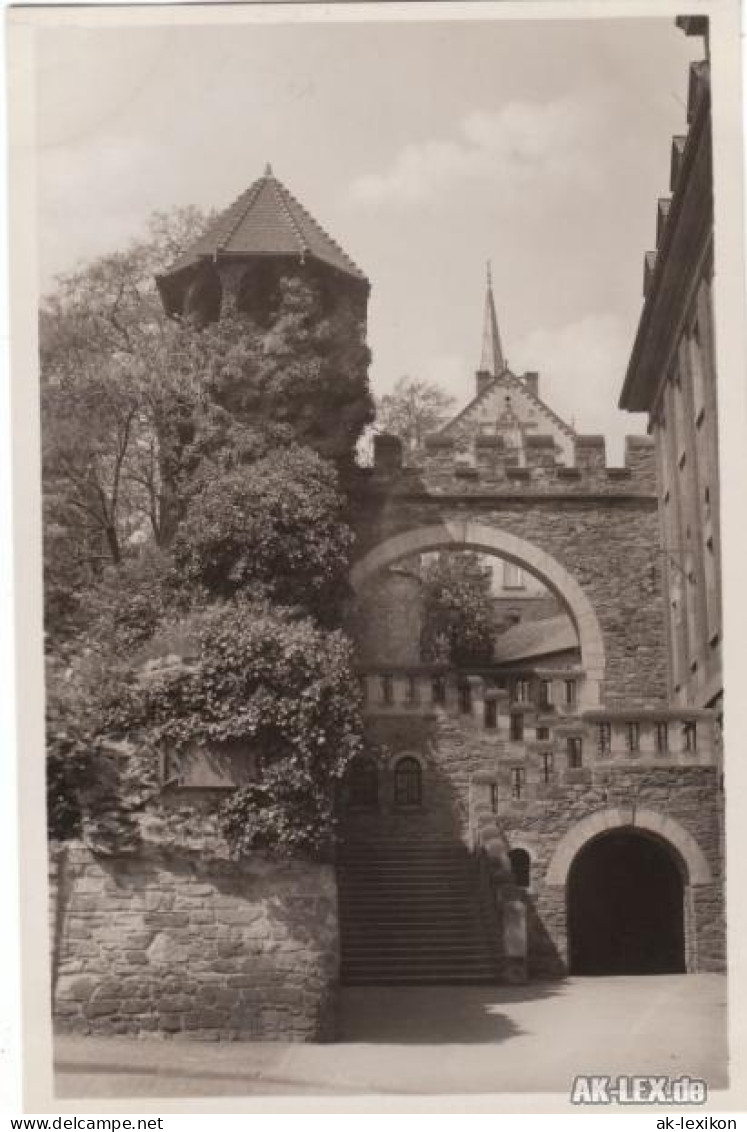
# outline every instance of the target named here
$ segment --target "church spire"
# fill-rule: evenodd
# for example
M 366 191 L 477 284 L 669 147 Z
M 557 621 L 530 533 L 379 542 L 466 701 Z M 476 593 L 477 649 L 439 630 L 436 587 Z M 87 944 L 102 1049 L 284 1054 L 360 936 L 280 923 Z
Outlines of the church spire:
M 492 288 L 492 277 L 490 260 L 487 264 L 487 284 L 481 358 L 477 376 L 497 378 L 507 366 L 503 354 L 496 314 Z

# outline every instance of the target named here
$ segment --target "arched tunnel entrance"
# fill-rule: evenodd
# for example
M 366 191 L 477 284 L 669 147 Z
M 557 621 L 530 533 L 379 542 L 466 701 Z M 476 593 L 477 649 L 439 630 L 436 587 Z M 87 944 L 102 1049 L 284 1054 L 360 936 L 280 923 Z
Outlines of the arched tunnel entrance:
M 570 968 L 572 975 L 602 975 L 682 973 L 686 970 L 684 937 L 683 880 L 676 860 L 662 841 L 638 830 L 618 829 L 594 838 L 583 846 L 572 863 L 567 886 Z

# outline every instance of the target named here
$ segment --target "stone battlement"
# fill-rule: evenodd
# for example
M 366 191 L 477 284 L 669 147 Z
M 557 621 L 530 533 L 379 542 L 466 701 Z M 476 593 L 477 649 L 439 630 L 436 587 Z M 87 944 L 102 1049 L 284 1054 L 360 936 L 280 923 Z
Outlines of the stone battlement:
M 423 490 L 440 494 L 493 494 L 536 493 L 586 495 L 654 495 L 656 488 L 655 454 L 652 439 L 647 436 L 630 436 L 626 438 L 624 466 L 607 465 L 605 438 L 600 435 L 580 435 L 575 438 L 573 465 L 560 462 L 553 436 L 542 434 L 531 434 L 525 437 L 523 456 L 499 434 L 481 434 L 466 448 L 454 437 L 438 434 L 428 437 L 415 465 L 404 466 L 402 443 L 397 437 L 382 433 L 374 438 L 374 466 L 366 472 L 372 480 L 403 491 Z

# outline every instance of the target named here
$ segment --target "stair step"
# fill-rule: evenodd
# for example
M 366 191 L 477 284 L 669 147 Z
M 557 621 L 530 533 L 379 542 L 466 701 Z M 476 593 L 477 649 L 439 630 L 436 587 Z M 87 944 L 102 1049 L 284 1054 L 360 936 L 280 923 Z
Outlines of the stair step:
M 488 980 L 498 978 L 498 965 L 492 963 L 476 964 L 456 964 L 452 965 L 440 964 L 391 963 L 387 964 L 346 964 L 341 968 L 340 977 L 343 981 L 353 978 L 417 977 L 425 979 L 429 978 L 441 980 L 464 980 L 475 978 Z
M 480 911 L 478 873 L 465 846 L 446 841 L 414 841 L 354 842 L 341 847 L 337 868 L 340 908 L 341 982 L 346 985 L 392 986 L 405 985 L 490 985 L 498 982 L 499 966 Z
M 469 945 L 459 946 L 436 946 L 428 945 L 414 946 L 404 945 L 400 942 L 393 942 L 386 946 L 369 946 L 347 947 L 345 953 L 345 962 L 351 959 L 375 962 L 380 958 L 386 960 L 398 958 L 418 960 L 424 958 L 431 960 L 453 960 L 469 962 L 474 959 L 483 962 L 494 962 L 494 957 L 487 946 L 478 940 Z
M 489 986 L 496 985 L 499 980 L 497 973 L 487 975 L 429 975 L 413 974 L 405 975 L 383 974 L 371 974 L 341 975 L 341 984 L 345 986 L 376 986 L 383 987 L 406 986 Z

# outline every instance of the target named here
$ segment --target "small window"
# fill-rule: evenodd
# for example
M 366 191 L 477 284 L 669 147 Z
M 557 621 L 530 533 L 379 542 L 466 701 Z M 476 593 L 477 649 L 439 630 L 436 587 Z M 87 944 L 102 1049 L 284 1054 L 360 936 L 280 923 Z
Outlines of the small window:
M 490 804 L 492 813 L 496 813 L 498 809 L 498 788 L 496 783 L 492 782 L 490 785 Z
M 406 702 L 411 705 L 417 704 L 418 700 L 418 687 L 417 678 L 413 675 L 409 675 L 407 679 L 406 692 Z
M 569 769 L 580 769 L 583 765 L 583 749 L 581 737 L 572 736 L 567 738 L 567 756 Z
M 539 706 L 542 708 L 549 708 L 552 704 L 552 682 L 549 680 L 541 680 L 539 686 Z
M 497 726 L 497 701 L 494 699 L 486 699 L 484 702 L 484 725 L 486 729 L 494 730 Z
M 443 705 L 446 703 L 446 681 L 444 676 L 434 676 L 432 679 L 432 700 L 434 704 Z
M 542 752 L 541 758 L 542 762 L 542 775 L 543 781 L 546 785 L 551 782 L 553 775 L 553 771 L 554 757 L 552 752 Z
M 598 750 L 600 754 L 609 754 L 611 750 L 611 724 L 608 722 L 603 722 L 598 725 L 597 737 L 598 735 Z
M 381 700 L 384 705 L 392 705 L 394 701 L 394 696 L 393 677 L 390 675 L 383 675 L 381 678 Z
M 511 794 L 514 799 L 521 799 L 525 791 L 525 784 L 526 776 L 524 767 L 511 767 Z
M 695 721 L 687 721 L 683 727 L 683 735 L 684 751 L 691 753 L 697 751 L 697 725 Z
M 512 563 L 505 562 L 503 565 L 503 587 L 507 589 L 520 589 L 525 587 L 522 571 L 518 566 Z
M 536 738 L 538 742 L 545 742 L 549 741 L 550 737 L 550 730 L 548 726 L 541 725 L 536 728 Z
M 394 775 L 394 792 L 396 805 L 404 807 L 413 807 L 422 805 L 422 772 L 419 762 L 411 756 L 407 756 L 400 759 L 396 765 Z
M 518 679 L 514 685 L 514 701 L 518 703 L 528 703 L 530 699 L 531 686 L 529 680 L 525 679 Z
M 378 769 L 376 763 L 372 758 L 364 756 L 354 759 L 350 766 L 348 781 L 349 806 L 362 809 L 375 809 L 378 805 Z
M 462 714 L 471 714 L 472 710 L 472 694 L 470 685 L 467 681 L 463 681 L 459 685 L 458 689 L 459 709 Z
M 519 742 L 523 741 L 524 735 L 524 717 L 522 713 L 518 712 L 513 712 L 510 717 L 510 739 L 514 742 Z
M 529 854 L 525 849 L 517 848 L 509 851 L 509 857 L 514 883 L 520 887 L 529 888 L 531 881 L 531 859 Z
M 669 752 L 669 730 L 667 722 L 660 722 L 656 724 L 655 733 L 656 749 L 657 753 L 664 754 Z
M 626 726 L 626 734 L 627 748 L 630 753 L 638 753 L 640 749 L 640 724 L 637 722 L 628 722 Z
M 577 681 L 570 679 L 565 681 L 565 705 L 568 707 L 575 707 L 577 702 Z

